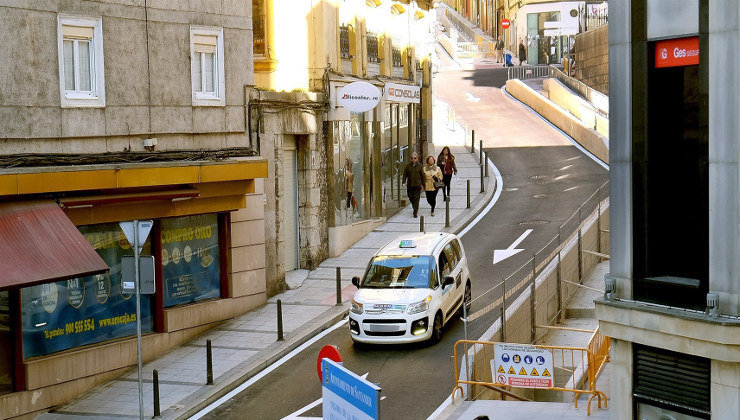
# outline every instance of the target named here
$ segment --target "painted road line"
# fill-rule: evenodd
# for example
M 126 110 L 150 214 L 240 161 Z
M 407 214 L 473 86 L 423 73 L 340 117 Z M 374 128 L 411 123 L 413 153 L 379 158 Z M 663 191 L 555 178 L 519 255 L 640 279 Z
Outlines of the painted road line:
M 524 250 L 523 248 L 520 249 L 516 248 L 534 229 L 528 229 L 507 248 L 503 250 L 494 250 L 493 255 L 493 264 L 500 262 Z
M 499 198 L 501 194 L 503 187 L 503 179 L 501 174 L 497 167 L 493 163 L 490 159 L 487 159 L 487 163 L 493 172 L 496 179 L 496 189 L 493 197 L 486 207 L 477 215 L 475 219 L 471 222 L 461 231 L 457 235 L 460 237 L 464 236 L 467 232 L 471 229 L 490 211 Z
M 188 419 L 191 420 L 197 420 L 201 418 L 205 415 L 240 393 L 256 382 L 261 379 L 304 350 L 325 336 L 344 325 L 349 321 L 344 319 L 315 336 L 280 359 L 249 379 L 241 385 L 209 405 Z

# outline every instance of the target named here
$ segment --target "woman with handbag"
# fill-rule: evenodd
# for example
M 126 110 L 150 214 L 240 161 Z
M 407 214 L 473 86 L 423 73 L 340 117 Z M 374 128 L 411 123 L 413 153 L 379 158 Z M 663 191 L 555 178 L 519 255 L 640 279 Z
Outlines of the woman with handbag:
M 444 181 L 443 194 L 444 200 L 447 201 L 450 194 L 450 189 L 451 179 L 453 174 L 457 175 L 457 170 L 455 162 L 455 158 L 447 145 L 442 150 L 437 159 L 439 167 L 441 168 L 443 175 L 443 183 Z
M 427 201 L 431 207 L 431 216 L 434 216 L 434 212 L 436 205 L 436 199 L 439 188 L 444 187 L 444 183 L 442 180 L 442 172 L 438 166 L 435 163 L 434 157 L 430 155 L 426 160 L 426 164 L 424 165 L 425 183 L 424 188 Z

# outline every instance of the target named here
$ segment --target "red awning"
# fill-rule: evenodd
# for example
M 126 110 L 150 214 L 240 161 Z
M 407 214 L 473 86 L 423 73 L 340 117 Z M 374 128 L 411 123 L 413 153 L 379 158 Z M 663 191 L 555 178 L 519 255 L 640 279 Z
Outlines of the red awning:
M 106 264 L 56 203 L 52 201 L 0 203 L 0 290 L 16 287 L 24 287 L 48 282 L 92 275 L 106 272 L 109 268 Z

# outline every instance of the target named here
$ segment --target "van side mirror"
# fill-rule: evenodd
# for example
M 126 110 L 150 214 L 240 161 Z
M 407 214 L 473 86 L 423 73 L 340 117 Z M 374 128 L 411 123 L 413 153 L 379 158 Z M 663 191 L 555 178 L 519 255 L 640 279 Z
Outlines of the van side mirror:
M 359 289 L 359 286 L 360 280 L 359 276 L 354 276 L 351 281 L 353 285 Z
M 454 277 L 450 276 L 446 276 L 444 279 L 442 287 L 444 288 L 449 285 L 451 285 L 455 283 L 455 281 Z

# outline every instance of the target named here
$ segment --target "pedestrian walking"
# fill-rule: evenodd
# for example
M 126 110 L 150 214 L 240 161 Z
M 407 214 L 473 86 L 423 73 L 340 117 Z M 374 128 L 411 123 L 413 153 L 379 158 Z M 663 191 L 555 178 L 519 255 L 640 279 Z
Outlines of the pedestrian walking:
M 424 188 L 425 176 L 423 166 L 419 161 L 418 154 L 414 152 L 411 156 L 411 161 L 405 167 L 403 175 L 402 184 L 406 186 L 409 199 L 411 201 L 413 209 L 413 217 L 418 218 L 418 209 L 421 192 Z
M 520 65 L 524 65 L 524 63 L 527 59 L 527 55 L 526 48 L 524 45 L 522 40 L 520 39 L 519 45 L 518 48 L 518 53 L 519 57 Z
M 457 175 L 457 170 L 454 156 L 451 152 L 448 146 L 444 146 L 437 159 L 437 164 L 441 169 L 443 176 L 444 187 L 442 187 L 444 200 L 448 201 L 449 199 L 451 179 L 453 174 Z
M 495 53 L 496 63 L 500 63 L 503 62 L 503 55 L 504 43 L 501 38 L 500 36 L 499 36 L 495 44 Z
M 436 205 L 436 199 L 439 188 L 444 186 L 443 180 L 443 175 L 440 168 L 435 163 L 435 158 L 431 155 L 426 158 L 426 164 L 424 165 L 425 183 L 424 187 L 425 191 L 426 199 L 431 208 L 431 215 L 433 218 Z

